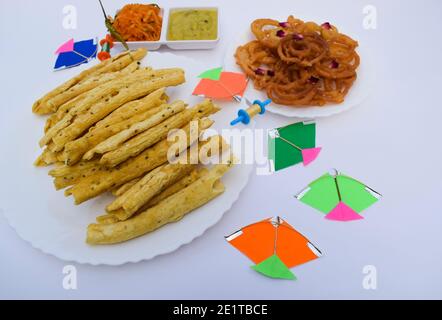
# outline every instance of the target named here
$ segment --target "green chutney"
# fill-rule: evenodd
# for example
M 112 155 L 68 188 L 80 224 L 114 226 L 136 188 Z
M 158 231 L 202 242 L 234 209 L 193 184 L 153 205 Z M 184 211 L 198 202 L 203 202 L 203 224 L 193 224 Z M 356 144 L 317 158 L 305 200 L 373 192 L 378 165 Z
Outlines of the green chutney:
M 171 11 L 169 17 L 167 39 L 172 41 L 187 40 L 216 40 L 218 35 L 218 13 L 216 9 L 177 9 Z

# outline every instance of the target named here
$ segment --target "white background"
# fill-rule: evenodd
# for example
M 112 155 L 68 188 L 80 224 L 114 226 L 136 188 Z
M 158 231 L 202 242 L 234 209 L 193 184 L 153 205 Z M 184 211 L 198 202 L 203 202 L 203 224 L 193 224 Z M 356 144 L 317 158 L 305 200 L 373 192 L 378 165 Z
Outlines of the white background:
M 78 264 L 78 291 L 65 291 L 62 286 L 64 262 L 41 253 L 19 238 L 0 214 L 0 298 L 46 298 L 69 299 L 90 298 L 201 299 L 234 298 L 251 299 L 351 298 L 360 299 L 408 298 L 442 298 L 442 253 L 441 244 L 442 216 L 441 85 L 442 70 L 441 57 L 442 3 L 438 1 L 352 1 L 348 0 L 320 1 L 307 0 L 285 1 L 161 1 L 160 5 L 219 5 L 222 14 L 221 41 L 215 50 L 176 52 L 190 57 L 210 61 L 215 67 L 221 64 L 229 41 L 245 30 L 255 17 L 284 17 L 292 14 L 306 20 L 329 21 L 370 48 L 376 81 L 372 96 L 362 104 L 346 113 L 318 121 L 318 142 L 324 149 L 318 160 L 307 169 L 298 166 L 271 176 L 253 176 L 239 200 L 217 225 L 196 240 L 175 252 L 149 261 L 117 267 L 95 267 Z M 104 35 L 103 18 L 95 1 L 50 1 L 0 0 L 1 125 L 8 121 L 8 113 L 17 108 L 31 109 L 32 102 L 47 88 L 54 86 L 71 75 L 70 71 L 53 74 L 54 49 L 71 36 L 81 39 Z M 293 269 L 298 278 L 297 282 L 277 281 L 265 278 L 250 270 L 250 261 L 224 241 L 223 236 L 249 223 L 279 214 L 317 245 L 325 253 L 321 259 Z M 332 167 L 363 181 L 385 196 L 382 200 L 364 213 L 365 221 L 348 224 L 327 222 L 314 210 L 296 201 L 292 196 L 311 181 Z M 62 29 L 62 7 L 68 4 L 76 5 L 78 12 L 78 30 Z M 364 265 L 375 265 L 378 273 L 378 288 L 367 292 L 362 285 Z M 378 30 L 363 30 L 363 7 L 374 4 L 378 11 Z M 257 120 L 257 127 L 272 128 L 294 121 L 268 114 Z M 22 153 L 18 150 L 1 150 L 3 156 L 13 160 Z M 110 13 L 126 1 L 104 1 Z M 17 130 L 27 130 L 18 123 Z

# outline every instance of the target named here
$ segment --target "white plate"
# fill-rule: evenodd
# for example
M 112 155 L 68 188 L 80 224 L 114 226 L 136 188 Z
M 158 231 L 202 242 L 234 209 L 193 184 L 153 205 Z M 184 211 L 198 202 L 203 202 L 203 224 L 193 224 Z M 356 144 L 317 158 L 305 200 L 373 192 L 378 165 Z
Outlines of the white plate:
M 332 104 L 321 107 L 290 107 L 273 103 L 266 108 L 270 112 L 288 117 L 307 118 L 315 118 L 326 117 L 340 113 L 360 104 L 369 96 L 373 83 L 372 69 L 369 61 L 370 55 L 361 43 L 357 51 L 361 57 L 361 64 L 357 71 L 358 77 L 350 91 L 342 104 Z M 224 62 L 224 70 L 241 72 L 241 68 L 236 63 L 234 56 L 237 47 L 255 39 L 252 33 L 248 31 L 232 42 L 227 51 Z M 265 92 L 257 90 L 253 87 L 253 82 L 250 80 L 245 94 L 250 100 L 258 99 L 262 101 L 268 99 Z
M 158 255 L 169 253 L 199 236 L 221 219 L 224 213 L 230 209 L 247 183 L 252 167 L 245 165 L 237 165 L 221 179 L 226 187 L 226 192 L 209 203 L 187 215 L 179 222 L 168 225 L 152 233 L 122 244 L 110 246 L 89 246 L 85 242 L 87 224 L 94 222 L 96 216 L 103 213 L 105 205 L 111 200 L 110 195 L 104 195 L 78 206 L 74 206 L 72 197 L 65 198 L 62 191 L 55 191 L 47 168 L 37 168 L 31 165 L 39 153 L 38 141 L 43 129 L 44 119 L 31 114 L 31 106 L 18 107 L 9 116 L 7 127 L 2 129 L 2 148 L 5 152 L 0 161 L 0 166 L 4 169 L 2 173 L 3 182 L 0 188 L 2 199 L 0 206 L 9 223 L 17 232 L 20 237 L 42 251 L 67 261 L 73 261 L 78 263 L 116 265 L 150 259 Z M 202 98 L 190 96 L 198 80 L 196 76 L 207 68 L 194 60 L 168 53 L 151 53 L 143 61 L 143 65 L 150 65 L 155 68 L 172 67 L 180 67 L 185 70 L 187 81 L 184 85 L 167 89 L 171 99 L 182 99 L 191 104 L 202 101 Z M 218 129 L 228 126 L 233 113 L 222 110 L 211 118 L 217 120 L 213 128 Z M 91 67 L 86 64 L 83 68 Z

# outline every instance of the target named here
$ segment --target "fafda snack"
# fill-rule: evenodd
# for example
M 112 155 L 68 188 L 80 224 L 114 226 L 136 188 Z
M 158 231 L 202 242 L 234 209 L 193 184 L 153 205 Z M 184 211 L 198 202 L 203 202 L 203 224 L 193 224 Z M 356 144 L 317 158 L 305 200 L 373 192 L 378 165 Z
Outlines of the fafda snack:
M 210 156 L 212 150 L 225 151 L 226 143 L 220 136 L 214 136 L 205 141 L 199 141 L 202 133 L 214 123 L 209 117 L 220 109 L 209 100 L 190 107 L 183 101 L 169 101 L 165 88 L 185 83 L 184 71 L 180 68 L 156 69 L 141 67 L 139 61 L 147 55 L 145 48 L 133 51 L 126 52 L 86 70 L 45 95 L 33 105 L 33 112 L 41 115 L 48 114 L 43 137 L 39 141 L 43 151 L 34 164 L 38 166 L 56 165 L 48 174 L 54 178 L 54 185 L 57 190 L 65 188 L 65 196 L 72 195 L 77 205 L 107 192 L 111 193 L 116 197 L 106 208 L 106 214 L 97 217 L 97 223 L 90 225 L 87 231 L 87 242 L 93 245 L 123 242 L 153 231 L 166 224 L 177 221 L 185 215 L 223 193 L 224 187 L 220 179 L 234 163 L 232 159 L 209 170 L 201 166 Z M 183 141 L 175 142 L 167 140 L 169 131 L 180 129 L 187 135 Z M 195 144 L 199 152 L 197 162 L 191 162 L 189 148 Z M 171 153 L 176 158 L 188 161 L 169 163 Z M 196 124 L 197 131 L 193 129 L 192 124 Z
M 330 103 L 342 103 L 357 77 L 356 71 L 361 61 L 356 50 L 358 43 L 346 35 L 339 32 L 337 28 L 329 23 L 319 25 L 313 22 L 304 22 L 290 15 L 285 23 L 270 19 L 258 19 L 252 22 L 251 30 L 256 39 L 242 46 L 238 47 L 235 54 L 236 62 L 253 82 L 256 89 L 265 91 L 268 97 L 274 102 L 279 104 L 297 107 L 310 106 L 323 106 Z
M 186 214 L 210 201 L 224 192 L 224 186 L 219 180 L 233 164 L 233 160 L 228 162 L 230 163 L 217 165 L 208 171 L 203 173 L 201 177 L 191 184 L 150 208 L 142 212 L 133 218 L 129 220 L 105 224 L 92 224 L 88 226 L 87 241 L 90 244 L 110 244 L 117 243 L 129 240 L 155 230 L 168 223 L 177 221 L 183 218 Z

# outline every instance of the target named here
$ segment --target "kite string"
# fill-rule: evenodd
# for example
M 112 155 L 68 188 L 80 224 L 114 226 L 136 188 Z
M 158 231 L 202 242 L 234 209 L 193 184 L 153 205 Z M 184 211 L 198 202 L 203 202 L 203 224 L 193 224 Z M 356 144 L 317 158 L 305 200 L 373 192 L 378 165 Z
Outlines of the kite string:
M 339 201 L 342 201 L 342 199 L 338 183 L 337 178 L 337 176 L 335 176 L 334 179 L 338 195 Z
M 279 224 L 275 226 L 275 232 L 274 247 L 274 255 L 277 255 L 277 247 L 278 233 L 279 225 L 281 224 L 277 223 Z
M 230 89 L 227 88 L 222 82 L 218 81 L 216 83 L 221 86 L 224 90 L 226 90 L 228 94 L 232 96 L 233 99 L 237 102 L 241 102 L 242 98 L 240 95 L 233 94 Z
M 86 56 L 74 50 L 73 51 L 74 53 L 88 60 L 90 59 L 90 57 L 86 57 Z
M 277 227 L 275 231 L 274 248 L 274 253 L 276 256 L 277 252 L 277 245 L 278 233 L 278 229 L 280 227 L 284 227 L 294 232 L 303 238 L 309 243 L 313 245 L 319 252 L 321 252 L 308 238 L 301 233 L 295 229 L 290 225 L 281 224 L 279 221 L 280 221 L 280 218 L 278 216 L 278 228 Z M 265 220 L 267 221 L 261 221 L 253 223 L 241 229 L 243 229 L 247 228 L 260 224 L 265 223 L 269 223 L 269 220 Z
M 302 151 L 302 149 L 290 141 L 286 139 L 281 136 L 279 136 L 279 140 L 280 139 L 290 145 L 294 147 L 300 151 Z
M 275 224 L 272 223 L 272 224 L 275 228 L 274 246 L 274 255 L 277 255 L 277 248 L 278 234 L 279 228 L 282 224 L 281 223 L 281 218 L 278 216 Z

